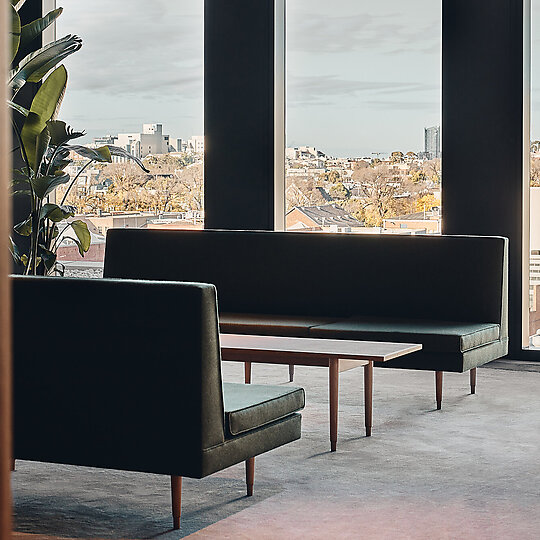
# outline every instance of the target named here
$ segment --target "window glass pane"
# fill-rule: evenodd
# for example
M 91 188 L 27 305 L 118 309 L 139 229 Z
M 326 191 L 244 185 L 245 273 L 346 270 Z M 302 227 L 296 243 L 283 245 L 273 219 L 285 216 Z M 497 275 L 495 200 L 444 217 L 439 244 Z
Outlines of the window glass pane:
M 286 224 L 288 230 L 348 232 L 377 232 L 403 234 L 439 233 L 441 216 L 441 137 L 440 124 L 441 4 L 432 0 L 382 0 L 375 5 L 367 0 L 296 0 L 287 3 L 287 85 Z
M 63 0 L 64 11 L 57 24 L 57 37 L 74 33 L 83 37 L 83 48 L 65 61 L 69 76 L 68 87 L 59 117 L 77 130 L 86 130 L 86 136 L 76 142 L 93 147 L 114 145 L 141 159 L 150 172 L 146 173 L 131 160 L 114 155 L 112 164 L 94 164 L 82 171 L 87 161 L 76 154 L 68 171 L 73 178 L 80 174 L 66 200 L 76 207 L 91 229 L 93 241 L 91 249 L 83 260 L 77 253 L 76 246 L 65 240 L 58 257 L 70 267 L 99 267 L 103 260 L 104 234 L 111 227 L 156 228 L 203 228 L 203 2 L 126 0 L 94 0 L 90 3 L 77 0 Z
M 535 67 L 540 58 L 540 0 L 532 0 L 531 27 L 531 135 L 530 192 L 530 242 L 529 287 L 529 324 L 528 332 L 530 347 L 535 348 L 540 348 L 540 71 Z

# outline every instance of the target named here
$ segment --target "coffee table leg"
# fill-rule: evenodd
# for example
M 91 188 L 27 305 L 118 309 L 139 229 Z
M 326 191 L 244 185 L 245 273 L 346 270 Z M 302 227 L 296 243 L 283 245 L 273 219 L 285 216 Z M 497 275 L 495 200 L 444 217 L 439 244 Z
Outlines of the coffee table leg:
M 338 412 L 339 377 L 339 359 L 330 359 L 329 364 L 329 387 L 330 409 L 330 430 L 331 450 L 332 452 L 336 451 L 337 445 Z
M 372 426 L 372 411 L 373 413 L 372 404 L 373 382 L 373 361 L 369 361 L 369 363 L 364 366 L 364 385 L 365 407 L 365 419 L 366 435 L 367 437 L 371 436 Z
M 244 362 L 245 382 L 246 384 L 250 384 L 251 382 L 251 362 Z

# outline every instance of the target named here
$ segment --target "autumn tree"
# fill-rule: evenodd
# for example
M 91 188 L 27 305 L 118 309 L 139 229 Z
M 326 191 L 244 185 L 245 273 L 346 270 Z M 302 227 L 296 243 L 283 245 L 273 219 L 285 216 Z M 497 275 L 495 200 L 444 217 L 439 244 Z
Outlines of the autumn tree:
M 530 177 L 530 185 L 533 187 L 540 187 L 540 158 L 531 158 Z
M 421 170 L 417 170 L 410 175 L 411 181 L 416 184 L 418 184 L 425 183 L 428 179 L 428 178 L 425 172 Z
M 290 182 L 286 189 L 285 195 L 286 197 L 286 209 L 288 211 L 295 207 L 310 206 L 319 206 L 327 204 L 322 192 L 322 187 L 318 185 L 319 181 L 312 177 L 295 177 L 294 181 Z
M 406 213 L 410 212 L 411 203 L 409 194 L 404 189 L 403 183 L 400 179 L 396 179 L 387 166 L 379 166 L 371 169 L 366 169 L 361 180 L 363 215 L 364 220 L 368 226 L 381 226 L 384 219 Z
M 181 199 L 181 205 L 184 210 L 202 210 L 204 203 L 204 187 L 203 162 L 196 162 L 176 172 L 176 178 L 179 183 L 179 191 Z
M 338 200 L 342 200 L 346 199 L 350 197 L 350 191 L 346 188 L 342 182 L 339 182 L 332 185 L 329 190 L 329 194 L 333 199 Z
M 442 176 L 441 169 L 441 160 L 437 158 L 437 159 L 430 160 L 426 161 L 423 165 L 423 170 L 425 173 L 434 183 L 439 184 L 441 183 Z
M 441 205 L 440 200 L 436 198 L 433 194 L 429 193 L 422 196 L 416 200 L 416 211 L 419 212 L 425 211 L 429 211 Z

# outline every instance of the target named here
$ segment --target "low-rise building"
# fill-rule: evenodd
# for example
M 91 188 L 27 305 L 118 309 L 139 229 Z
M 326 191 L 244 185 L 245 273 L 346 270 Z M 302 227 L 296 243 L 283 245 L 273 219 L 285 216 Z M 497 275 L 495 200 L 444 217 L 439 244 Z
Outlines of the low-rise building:
M 333 205 L 323 205 L 325 206 L 301 207 L 295 207 L 286 214 L 286 229 L 290 231 L 314 231 L 337 232 L 353 232 L 363 227 L 362 223 L 339 206 Z
M 387 219 L 383 219 L 383 229 L 389 231 L 400 230 L 401 232 L 408 231 L 426 234 L 441 234 L 441 218 L 439 212 L 435 211 L 431 212 L 419 212 Z

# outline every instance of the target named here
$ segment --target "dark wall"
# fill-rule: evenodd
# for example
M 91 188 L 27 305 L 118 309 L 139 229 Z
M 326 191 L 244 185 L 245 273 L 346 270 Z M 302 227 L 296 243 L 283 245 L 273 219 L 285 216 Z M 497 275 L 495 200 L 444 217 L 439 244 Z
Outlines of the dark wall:
M 523 4 L 521 0 L 443 0 L 442 126 L 443 132 L 443 178 L 442 189 L 444 234 L 470 234 L 507 236 L 510 240 L 510 276 L 509 299 L 511 356 L 521 355 L 521 270 L 522 243 L 523 148 L 530 143 L 523 136 Z
M 274 0 L 205 0 L 205 177 L 205 227 L 210 228 L 249 229 L 274 229 Z

